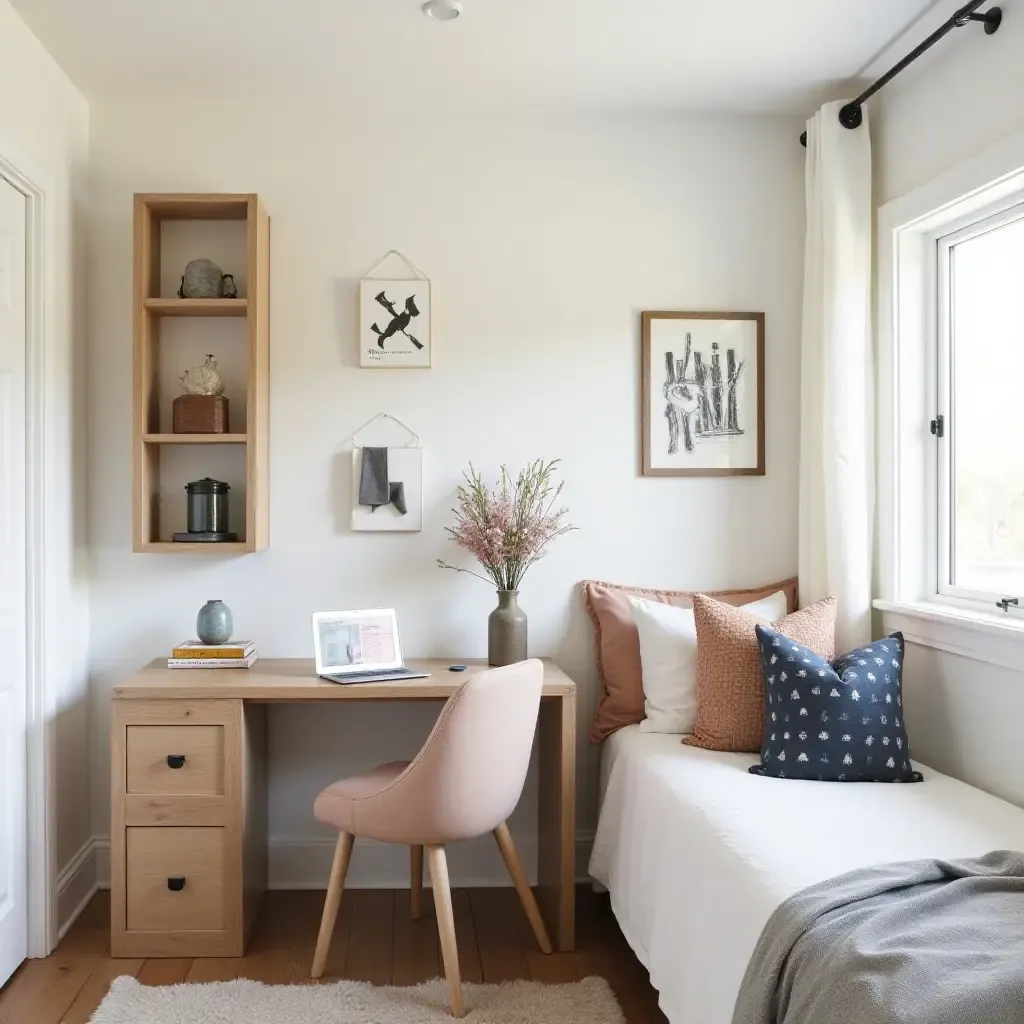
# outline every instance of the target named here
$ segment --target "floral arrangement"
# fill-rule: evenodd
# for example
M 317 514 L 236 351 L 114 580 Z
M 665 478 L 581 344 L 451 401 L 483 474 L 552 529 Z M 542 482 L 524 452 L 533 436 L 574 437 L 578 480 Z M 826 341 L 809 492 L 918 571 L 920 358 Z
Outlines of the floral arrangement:
M 542 557 L 550 543 L 556 538 L 577 528 L 565 521 L 568 509 L 555 506 L 564 485 L 553 481 L 554 472 L 559 460 L 536 460 L 521 471 L 514 484 L 505 466 L 501 466 L 498 486 L 492 490 L 486 486 L 481 475 L 471 465 L 457 491 L 456 525 L 445 529 L 455 543 L 471 553 L 483 566 L 487 577 L 438 559 L 438 567 L 464 572 L 492 582 L 499 591 L 517 591 L 528 568 Z

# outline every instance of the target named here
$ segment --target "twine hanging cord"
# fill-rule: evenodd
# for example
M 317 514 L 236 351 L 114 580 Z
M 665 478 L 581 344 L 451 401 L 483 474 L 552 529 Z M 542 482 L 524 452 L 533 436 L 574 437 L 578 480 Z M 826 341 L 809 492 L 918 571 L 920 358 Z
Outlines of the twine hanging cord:
M 402 253 L 395 249 L 391 249 L 375 262 L 363 276 L 362 280 L 388 279 L 375 277 L 373 273 L 380 265 L 393 255 L 401 259 L 413 273 L 415 279 L 429 281 L 429 278 L 407 257 Z
M 406 423 L 396 416 L 385 412 L 382 412 L 375 415 L 354 432 L 348 439 L 356 447 L 361 447 L 358 441 L 358 436 L 369 426 L 381 419 L 385 419 L 393 421 L 403 428 L 411 435 L 410 442 L 402 447 L 411 448 L 420 448 L 420 437 Z

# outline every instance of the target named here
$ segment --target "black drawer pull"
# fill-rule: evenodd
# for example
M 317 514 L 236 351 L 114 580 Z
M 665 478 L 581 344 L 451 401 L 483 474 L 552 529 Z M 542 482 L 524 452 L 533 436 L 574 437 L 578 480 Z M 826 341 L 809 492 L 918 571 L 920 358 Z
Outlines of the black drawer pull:
M 169 768 L 174 769 L 179 769 L 183 767 L 186 759 L 184 754 L 168 754 L 166 760 L 166 762 Z
M 184 889 L 186 881 L 185 877 L 179 877 L 175 878 L 167 878 L 167 886 L 170 891 L 175 892 L 179 892 Z

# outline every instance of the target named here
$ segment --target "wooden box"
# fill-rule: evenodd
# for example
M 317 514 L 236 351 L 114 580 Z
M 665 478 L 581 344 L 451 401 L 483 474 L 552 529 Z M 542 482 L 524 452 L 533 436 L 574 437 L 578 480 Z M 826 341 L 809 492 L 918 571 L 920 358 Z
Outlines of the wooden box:
M 229 433 L 228 400 L 222 396 L 196 395 L 181 395 L 173 401 L 172 428 L 174 433 L 202 434 L 209 433 Z

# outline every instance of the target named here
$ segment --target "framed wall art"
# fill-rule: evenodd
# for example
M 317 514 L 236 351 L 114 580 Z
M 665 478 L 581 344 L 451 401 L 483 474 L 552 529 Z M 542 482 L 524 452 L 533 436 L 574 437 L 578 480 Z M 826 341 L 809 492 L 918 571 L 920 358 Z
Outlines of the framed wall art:
M 642 315 L 641 434 L 642 475 L 649 476 L 765 475 L 765 315 L 760 313 L 644 311 Z
M 430 368 L 432 364 L 432 317 L 431 282 L 402 254 L 392 249 L 360 281 L 359 312 L 359 360 L 361 368 Z M 373 276 L 374 270 L 390 256 L 401 258 L 414 276 L 398 278 Z

